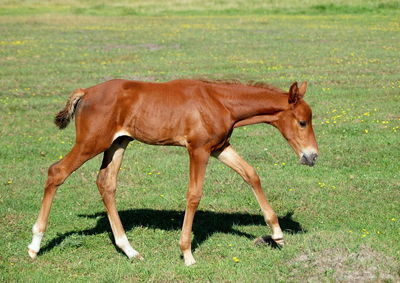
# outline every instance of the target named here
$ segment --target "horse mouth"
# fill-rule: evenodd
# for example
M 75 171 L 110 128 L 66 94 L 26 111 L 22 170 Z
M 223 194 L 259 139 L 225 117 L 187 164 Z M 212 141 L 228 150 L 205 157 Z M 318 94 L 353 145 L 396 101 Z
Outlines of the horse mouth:
M 300 163 L 303 165 L 307 165 L 311 167 L 315 165 L 318 155 L 315 153 L 310 154 L 306 154 L 302 153 L 300 159 Z

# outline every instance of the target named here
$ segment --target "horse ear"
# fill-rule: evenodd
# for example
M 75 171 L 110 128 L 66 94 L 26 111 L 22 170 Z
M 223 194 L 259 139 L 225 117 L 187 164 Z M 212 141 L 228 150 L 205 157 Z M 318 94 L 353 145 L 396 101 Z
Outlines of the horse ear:
M 295 104 L 299 99 L 299 90 L 297 82 L 294 82 L 290 87 L 289 91 L 289 95 L 288 100 L 289 104 Z
M 299 89 L 299 97 L 302 98 L 303 98 L 306 92 L 307 88 L 307 81 L 304 81 L 301 85 Z

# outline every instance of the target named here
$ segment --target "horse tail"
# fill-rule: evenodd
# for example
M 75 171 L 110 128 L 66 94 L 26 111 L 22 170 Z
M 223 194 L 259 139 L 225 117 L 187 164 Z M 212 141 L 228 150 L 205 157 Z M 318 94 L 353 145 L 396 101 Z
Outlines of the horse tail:
M 83 89 L 76 89 L 70 96 L 64 108 L 55 116 L 54 123 L 61 129 L 63 129 L 67 127 L 70 121 L 73 117 L 75 113 L 78 103 L 80 100 L 85 94 L 85 90 Z

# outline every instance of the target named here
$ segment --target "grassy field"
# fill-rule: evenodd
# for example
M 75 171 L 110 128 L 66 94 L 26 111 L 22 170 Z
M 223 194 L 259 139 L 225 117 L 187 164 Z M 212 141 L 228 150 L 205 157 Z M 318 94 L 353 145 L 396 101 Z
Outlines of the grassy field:
M 395 282 L 400 280 L 400 142 L 400 64 L 400 29 L 398 3 L 391 1 L 337 1 L 309 1 L 303 6 L 300 1 L 255 1 L 244 8 L 244 1 L 219 1 L 214 5 L 187 0 L 187 7 L 169 5 L 161 1 L 139 1 L 135 5 L 126 0 L 110 7 L 103 1 L 6 1 L 0 2 L 0 253 L 0 281 L 45 281 L 156 282 L 223 281 L 227 282 L 304 281 L 380 281 Z M 27 247 L 31 239 L 31 227 L 37 216 L 48 166 L 66 154 L 74 143 L 74 125 L 61 132 L 53 125 L 53 116 L 64 104 L 70 92 L 79 87 L 87 87 L 112 78 L 123 78 L 152 81 L 164 81 L 183 77 L 200 77 L 266 81 L 287 90 L 292 81 L 307 80 L 310 84 L 306 99 L 313 109 L 315 130 L 322 156 L 314 168 L 300 166 L 295 155 L 277 131 L 270 126 L 258 125 L 236 129 L 231 140 L 234 147 L 260 174 L 266 194 L 279 217 L 288 244 L 282 249 L 253 245 L 253 239 L 271 233 L 264 224 L 259 207 L 247 185 L 234 172 L 212 159 L 208 168 L 203 198 L 195 219 L 192 244 L 197 264 L 187 269 L 180 257 L 178 242 L 184 211 L 189 159 L 184 148 L 157 147 L 131 142 L 120 171 L 117 204 L 131 244 L 145 257 L 144 261 L 130 261 L 115 248 L 107 217 L 95 184 L 101 156 L 94 158 L 73 174 L 59 190 L 55 199 L 39 257 L 33 261 L 28 257 Z
M 227 15 L 238 14 L 242 15 L 249 14 L 333 14 L 340 13 L 344 14 L 365 13 L 396 13 L 400 7 L 399 1 L 389 0 L 338 0 L 334 1 L 330 0 L 286 0 L 282 1 L 276 0 L 216 0 L 212 1 L 194 0 L 171 0 L 167 1 L 153 0 L 120 0 L 116 1 L 98 0 L 70 0 L 66 1 L 58 0 L 44 0 L 40 1 L 32 0 L 1 0 L 2 6 L 0 14 L 27 14 L 50 13 L 100 15 L 143 15 L 147 16 L 164 15 Z

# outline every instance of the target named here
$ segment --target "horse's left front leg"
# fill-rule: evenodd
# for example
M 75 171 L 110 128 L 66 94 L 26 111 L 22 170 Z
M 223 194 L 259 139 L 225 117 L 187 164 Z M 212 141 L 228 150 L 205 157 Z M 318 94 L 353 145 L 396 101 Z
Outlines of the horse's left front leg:
M 204 180 L 205 173 L 210 153 L 203 149 L 197 149 L 193 150 L 189 149 L 190 161 L 190 174 L 188 190 L 186 196 L 187 203 L 186 208 L 179 244 L 184 258 L 185 265 L 189 266 L 195 263 L 195 260 L 192 254 L 191 247 L 191 235 L 192 227 L 194 216 L 200 201 L 202 194 L 202 188 Z

